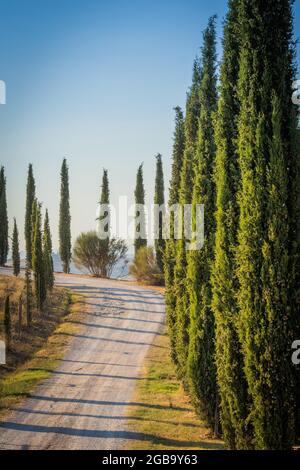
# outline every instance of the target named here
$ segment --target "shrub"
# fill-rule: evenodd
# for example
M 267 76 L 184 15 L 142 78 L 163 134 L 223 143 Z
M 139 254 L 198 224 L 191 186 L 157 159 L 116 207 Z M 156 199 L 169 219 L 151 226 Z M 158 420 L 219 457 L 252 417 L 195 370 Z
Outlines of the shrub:
M 163 285 L 163 275 L 160 270 L 156 262 L 156 258 L 152 247 L 141 247 L 137 252 L 134 261 L 129 268 L 131 274 L 139 281 L 152 285 Z
M 85 267 L 93 276 L 105 278 L 110 277 L 113 269 L 117 262 L 118 262 L 126 257 L 127 247 L 124 241 L 119 239 L 100 239 L 95 231 L 91 231 L 86 233 L 81 233 L 76 240 L 73 255 L 74 264 L 80 269 Z

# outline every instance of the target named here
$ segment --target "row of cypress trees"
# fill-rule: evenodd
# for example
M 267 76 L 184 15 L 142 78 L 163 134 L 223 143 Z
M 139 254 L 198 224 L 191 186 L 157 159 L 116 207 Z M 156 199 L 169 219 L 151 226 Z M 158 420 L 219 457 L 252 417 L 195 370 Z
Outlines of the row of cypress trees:
M 293 445 L 297 428 L 296 406 L 300 403 L 296 392 L 299 379 L 291 361 L 291 345 L 300 328 L 299 312 L 300 186 L 299 155 L 296 148 L 296 111 L 291 100 L 293 79 L 295 75 L 292 0 L 229 0 L 227 17 L 224 25 L 223 52 L 218 89 L 217 84 L 215 17 L 211 18 L 203 36 L 202 58 L 194 63 L 192 85 L 187 96 L 185 119 L 181 109 L 176 107 L 172 173 L 169 203 L 192 204 L 193 222 L 195 226 L 195 205 L 203 203 L 205 207 L 204 247 L 200 250 L 186 251 L 186 240 L 168 239 L 165 254 L 166 306 L 172 353 L 178 372 L 197 409 L 217 432 L 220 418 L 222 432 L 228 447 L 235 449 L 287 449 Z

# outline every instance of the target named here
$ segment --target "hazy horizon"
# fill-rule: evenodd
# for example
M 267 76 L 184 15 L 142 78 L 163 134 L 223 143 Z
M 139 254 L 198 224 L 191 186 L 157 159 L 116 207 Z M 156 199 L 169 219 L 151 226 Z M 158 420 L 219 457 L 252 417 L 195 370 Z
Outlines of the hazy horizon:
M 12 230 L 12 218 L 16 217 L 20 235 L 20 248 L 24 250 L 25 195 L 28 163 L 33 163 L 38 198 L 49 211 L 54 251 L 58 250 L 58 219 L 61 160 L 66 157 L 69 165 L 72 226 L 72 242 L 80 232 L 94 229 L 103 167 L 108 169 L 111 197 L 111 202 L 115 204 L 119 195 L 126 195 L 132 203 L 137 167 L 143 161 L 147 204 L 153 200 L 155 169 L 155 154 L 162 153 L 164 166 L 166 198 L 169 184 L 174 120 L 173 107 L 177 105 L 184 107 L 187 89 L 190 85 L 193 60 L 200 51 L 203 31 L 211 14 L 218 14 L 218 51 L 220 60 L 223 17 L 226 12 L 227 0 L 195 1 L 117 1 L 107 2 L 92 0 L 85 2 L 77 0 L 26 0 L 0 0 L 1 12 L 0 44 L 1 58 L 0 79 L 5 81 L 7 88 L 7 104 L 0 106 L 0 134 L 2 153 L 0 164 L 5 165 L 10 234 Z M 300 6 L 298 1 L 295 5 L 295 32 L 300 30 Z

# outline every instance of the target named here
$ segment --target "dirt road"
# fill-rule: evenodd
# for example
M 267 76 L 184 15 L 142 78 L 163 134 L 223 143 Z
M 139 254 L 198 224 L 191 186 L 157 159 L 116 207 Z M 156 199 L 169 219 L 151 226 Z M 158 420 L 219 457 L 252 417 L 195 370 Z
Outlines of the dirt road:
M 87 295 L 88 311 L 80 332 L 74 336 L 69 350 L 57 370 L 20 405 L 12 412 L 0 426 L 0 449 L 119 449 L 127 445 L 125 441 L 142 437 L 126 429 L 126 407 L 131 401 L 132 393 L 136 383 L 139 379 L 139 371 L 147 351 L 164 320 L 164 300 L 160 294 L 143 287 L 120 281 L 90 279 L 85 277 L 56 275 L 56 283 Z

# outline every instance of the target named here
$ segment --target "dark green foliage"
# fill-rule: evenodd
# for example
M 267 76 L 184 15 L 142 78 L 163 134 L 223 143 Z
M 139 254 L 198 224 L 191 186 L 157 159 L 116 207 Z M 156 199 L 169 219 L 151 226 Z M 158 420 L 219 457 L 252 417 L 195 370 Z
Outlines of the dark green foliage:
M 244 356 L 245 372 L 252 404 L 249 419 L 254 428 L 254 444 L 256 449 L 289 449 L 294 441 L 294 403 L 290 351 L 291 346 L 293 311 L 289 294 L 294 288 L 293 264 L 291 260 L 293 235 L 295 171 L 294 153 L 291 144 L 291 117 L 293 113 L 291 99 L 291 84 L 293 77 L 293 57 L 291 0 L 276 1 L 241 0 L 240 24 L 241 30 L 241 51 L 238 93 L 241 109 L 238 121 L 238 147 L 241 172 L 239 241 L 237 256 L 239 284 L 238 299 L 240 311 L 239 334 Z
M 202 249 L 190 251 L 188 255 L 188 297 L 190 317 L 190 330 L 188 364 L 188 378 L 191 394 L 199 411 L 206 416 L 210 425 L 215 426 L 217 399 L 217 386 L 216 382 L 215 353 L 214 317 L 211 307 L 212 296 L 210 280 L 214 249 L 214 238 L 215 226 L 214 222 L 215 206 L 215 189 L 213 179 L 213 172 L 215 160 L 215 144 L 214 139 L 213 116 L 217 103 L 216 80 L 216 43 L 215 16 L 209 20 L 208 26 L 204 33 L 204 44 L 202 50 L 202 57 L 203 71 L 200 89 L 200 114 L 196 157 L 194 165 L 194 179 L 192 203 L 194 212 L 197 204 L 205 204 L 205 222 L 204 245 Z
M 185 382 L 189 337 L 189 311 L 187 291 L 187 263 L 184 234 L 182 226 L 182 238 L 176 242 L 176 258 L 174 270 L 174 292 L 176 296 L 176 301 L 175 314 L 176 324 L 174 329 L 176 332 L 176 340 L 174 339 L 176 345 L 176 349 L 173 353 L 173 358 L 178 367 L 178 374 Z M 199 95 L 202 73 L 198 58 L 194 63 L 192 85 L 187 95 L 186 114 L 184 126 L 185 134 L 185 145 L 180 178 L 179 197 L 179 202 L 181 206 L 191 203 L 193 183 L 193 172 L 200 112 L 200 102 Z
M 70 213 L 69 190 L 69 181 L 68 168 L 67 163 L 65 158 L 62 163 L 61 174 L 60 206 L 59 221 L 59 251 L 64 273 L 70 273 L 71 251 L 71 218 Z
M 4 327 L 5 339 L 7 348 L 11 347 L 10 346 L 12 334 L 11 316 L 10 307 L 10 298 L 8 294 L 5 299 L 4 312 Z
M 235 258 L 237 243 L 237 234 L 239 215 L 237 196 L 240 182 L 236 141 L 237 137 L 237 119 L 239 111 L 239 104 L 236 91 L 239 69 L 239 49 L 240 45 L 238 17 L 240 0 L 230 0 L 229 5 L 229 12 L 225 23 L 223 45 L 224 49 L 220 81 L 220 94 L 215 122 L 216 154 L 215 180 L 216 184 L 216 220 L 215 257 L 212 276 L 213 294 L 213 309 L 215 317 L 216 333 L 216 355 L 217 375 L 220 398 L 221 419 L 223 435 L 227 446 L 232 449 L 239 448 L 249 448 L 251 440 L 251 432 L 247 429 L 246 420 L 248 413 L 247 386 L 243 370 L 243 360 L 237 330 L 238 308 L 236 300 L 236 294 L 238 287 Z
M 33 171 L 32 164 L 30 164 L 28 170 L 27 184 L 26 195 L 26 202 L 25 225 L 25 233 L 26 253 L 26 257 L 29 263 L 29 268 L 31 267 L 32 245 L 32 208 L 35 198 L 35 181 L 33 175 Z
M 29 268 L 29 264 L 27 259 L 26 261 L 25 278 L 25 286 L 26 316 L 27 326 L 30 326 L 32 321 L 32 299 L 33 297 L 32 293 L 31 272 Z
M 33 229 L 32 234 L 33 234 L 32 241 L 32 268 L 34 276 L 34 291 L 38 310 L 42 313 L 44 304 L 46 297 L 45 269 L 44 264 L 42 244 L 41 219 L 41 205 L 35 200 L 33 205 L 32 228 Z
M 48 210 L 46 209 L 44 222 L 43 241 L 43 250 L 44 270 L 44 274 L 45 278 L 46 288 L 52 290 L 54 283 L 54 271 L 53 267 L 52 248 L 52 241 L 49 221 Z
M 8 221 L 7 210 L 6 187 L 6 180 L 4 171 L 4 167 L 2 165 L 0 172 L 0 266 L 4 266 L 7 260 L 9 246 L 8 241 Z
M 135 204 L 140 206 L 136 210 L 135 219 L 136 217 L 136 236 L 134 244 L 135 250 L 135 255 L 141 246 L 147 246 L 146 229 L 146 220 L 144 207 L 145 201 L 145 193 L 143 179 L 143 165 L 141 164 L 138 169 L 136 180 L 136 185 L 134 194 L 135 196 Z
M 171 355 L 175 361 L 176 339 L 176 295 L 174 281 L 174 275 L 176 251 L 176 241 L 174 238 L 174 213 L 170 212 L 170 237 L 166 242 L 164 261 L 164 273 L 166 290 L 165 295 L 166 313 L 168 326 L 168 330 L 171 343 Z M 185 142 L 184 125 L 184 120 L 183 113 L 180 107 L 175 107 L 175 125 L 173 149 L 172 160 L 172 170 L 169 193 L 169 205 L 170 211 L 173 205 L 179 204 L 179 197 L 180 177 L 182 166 Z
M 158 214 L 157 227 L 154 228 L 157 233 L 158 238 L 155 239 L 155 244 L 156 260 L 159 268 L 163 273 L 163 261 L 165 246 L 165 242 L 163 230 L 163 220 L 165 216 L 165 209 L 164 205 L 165 201 L 164 196 L 164 178 L 163 173 L 162 158 L 161 154 L 156 154 L 156 172 L 155 185 L 154 204 L 157 205 L 162 206 L 162 210 L 160 210 Z
M 19 242 L 19 238 L 17 225 L 15 217 L 14 219 L 13 237 L 12 242 L 12 252 L 13 268 L 13 272 L 15 276 L 18 276 L 20 272 L 20 261 Z

